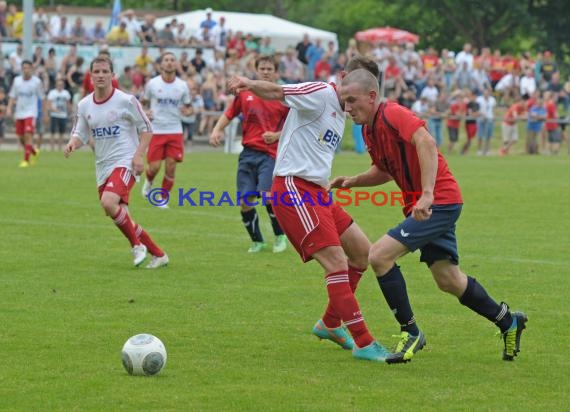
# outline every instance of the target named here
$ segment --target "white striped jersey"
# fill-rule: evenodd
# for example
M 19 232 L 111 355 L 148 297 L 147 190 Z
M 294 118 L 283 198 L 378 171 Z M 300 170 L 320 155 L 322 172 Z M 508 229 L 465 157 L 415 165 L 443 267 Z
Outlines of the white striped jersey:
M 38 99 L 44 99 L 44 89 L 41 80 L 36 76 L 31 76 L 30 79 L 26 80 L 21 76 L 17 76 L 14 80 L 9 95 L 10 98 L 16 99 L 16 103 L 14 113 L 14 117 L 17 121 L 19 119 L 32 118 L 36 119 L 38 116 Z
M 288 84 L 282 86 L 285 102 L 291 109 L 284 124 L 278 146 L 274 176 L 296 176 L 317 184 L 323 187 L 327 187 L 331 172 L 334 154 L 341 141 L 345 125 L 345 114 L 340 104 L 334 85 L 320 82 L 312 82 L 297 84 Z
M 188 105 L 191 103 L 190 92 L 187 83 L 177 77 L 171 82 L 166 82 L 160 75 L 151 79 L 145 87 L 144 92 L 143 99 L 149 101 L 153 118 L 152 122 L 153 132 L 156 134 L 167 134 L 182 133 L 181 108 L 184 105 Z
M 86 144 L 91 136 L 95 142 L 96 176 L 98 185 L 103 184 L 115 168 L 124 167 L 132 172 L 132 160 L 139 144 L 139 132 L 152 132 L 151 124 L 136 97 L 114 88 L 112 95 L 104 101 L 96 102 L 93 92 L 79 102 L 75 121 L 71 135 L 80 139 Z

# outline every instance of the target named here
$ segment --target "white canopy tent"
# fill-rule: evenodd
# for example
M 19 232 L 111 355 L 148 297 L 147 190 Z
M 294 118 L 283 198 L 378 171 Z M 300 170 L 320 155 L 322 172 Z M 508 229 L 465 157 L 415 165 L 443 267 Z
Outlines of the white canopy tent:
M 304 34 L 308 34 L 311 42 L 320 38 L 324 47 L 330 41 L 334 41 L 336 49 L 338 46 L 338 41 L 336 33 L 325 31 L 296 23 L 267 14 L 242 13 L 236 12 L 213 11 L 212 15 L 212 19 L 217 22 L 222 15 L 225 19 L 225 28 L 234 32 L 241 31 L 245 35 L 250 33 L 257 37 L 270 37 L 273 45 L 277 51 L 285 51 L 288 46 L 295 47 L 298 42 L 301 41 Z M 158 30 L 175 18 L 179 23 L 182 22 L 191 33 L 196 33 L 199 29 L 201 22 L 206 19 L 206 10 L 199 10 L 165 17 L 156 19 L 155 26 Z

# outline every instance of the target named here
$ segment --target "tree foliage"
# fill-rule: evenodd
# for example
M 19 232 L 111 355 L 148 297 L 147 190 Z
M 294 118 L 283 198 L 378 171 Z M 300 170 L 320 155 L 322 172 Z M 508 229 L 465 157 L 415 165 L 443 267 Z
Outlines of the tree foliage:
M 558 0 L 414 0 L 317 0 L 276 0 L 272 1 L 248 0 L 122 0 L 123 8 L 170 9 L 175 13 L 211 7 L 218 10 L 272 14 L 287 19 L 337 33 L 343 48 L 356 31 L 373 27 L 388 26 L 402 28 L 420 35 L 421 39 L 420 47 L 431 45 L 439 49 L 446 47 L 458 50 L 467 41 L 479 48 L 484 46 L 517 52 L 529 47 L 538 50 L 551 49 L 560 57 L 570 52 L 570 38 L 567 31 L 570 26 L 570 2 Z M 89 6 L 111 8 L 113 0 L 90 0 Z M 63 0 L 58 4 L 80 6 L 85 4 L 84 0 Z M 53 5 L 54 0 L 36 0 L 36 5 Z

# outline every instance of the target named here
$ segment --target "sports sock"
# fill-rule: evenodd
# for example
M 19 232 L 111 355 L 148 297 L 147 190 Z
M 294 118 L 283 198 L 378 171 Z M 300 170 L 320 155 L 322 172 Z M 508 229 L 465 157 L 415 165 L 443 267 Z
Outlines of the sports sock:
M 133 247 L 141 243 L 136 235 L 134 226 L 132 221 L 127 211 L 127 209 L 122 206 L 119 206 L 119 209 L 116 215 L 112 218 L 115 224 L 127 238 Z
M 259 223 L 259 219 L 255 208 L 245 212 L 241 210 L 242 221 L 245 227 L 249 234 L 252 241 L 257 242 L 263 242 L 263 237 L 260 230 Z
M 279 224 L 273 211 L 272 205 L 269 203 L 267 203 L 266 206 L 267 211 L 271 221 L 271 223 L 273 230 L 275 236 L 283 235 L 284 233 Z
M 493 322 L 500 328 L 501 332 L 508 330 L 512 323 L 512 317 L 507 305 L 504 303 L 498 304 L 489 296 L 484 288 L 477 282 L 475 278 L 468 276 L 467 288 L 459 300 L 462 305 L 466 306 L 475 312 Z
M 362 315 L 360 311 L 358 303 L 350 287 L 349 278 L 347 271 L 341 271 L 327 274 L 325 279 L 330 302 L 337 313 L 339 313 L 344 323 L 349 330 L 357 346 L 361 348 L 366 346 L 373 342 L 374 338 L 371 335 L 365 323 Z
M 339 314 L 335 311 L 329 299 L 327 307 L 324 314 L 322 318 L 323 323 L 329 328 L 338 328 L 341 324 L 341 318 Z M 366 269 L 358 269 L 349 265 L 348 270 L 349 284 L 351 289 L 353 293 L 355 292 L 358 284 L 363 274 Z
M 25 144 L 24 147 L 24 159 L 25 161 L 29 161 L 31 155 L 34 154 L 35 154 L 35 150 L 34 150 L 32 145 L 28 144 Z
M 148 182 L 152 183 L 156 175 L 155 173 L 151 173 L 150 169 L 147 169 L 145 173 Z
M 135 223 L 135 231 L 136 235 L 142 244 L 144 244 L 151 255 L 158 257 L 164 256 L 164 251 L 157 246 L 152 239 L 144 229 L 139 224 Z
M 164 175 L 164 177 L 162 183 L 162 189 L 163 189 L 169 193 L 170 193 L 171 190 L 174 184 L 174 177 L 169 177 L 171 176 Z
M 398 265 L 394 264 L 394 266 L 383 276 L 377 278 L 381 290 L 389 307 L 400 325 L 401 330 L 409 333 L 415 336 L 419 335 L 419 331 L 409 300 L 405 281 Z

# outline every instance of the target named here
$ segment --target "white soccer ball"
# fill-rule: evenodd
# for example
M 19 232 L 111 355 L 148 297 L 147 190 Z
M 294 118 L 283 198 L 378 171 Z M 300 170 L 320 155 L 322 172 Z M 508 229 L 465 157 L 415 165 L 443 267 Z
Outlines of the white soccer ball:
M 127 372 L 131 375 L 144 376 L 149 376 L 158 374 L 164 367 L 166 363 L 167 357 L 166 349 L 162 341 L 157 337 L 150 334 L 138 334 L 128 339 L 125 343 L 122 349 L 122 363 Z

